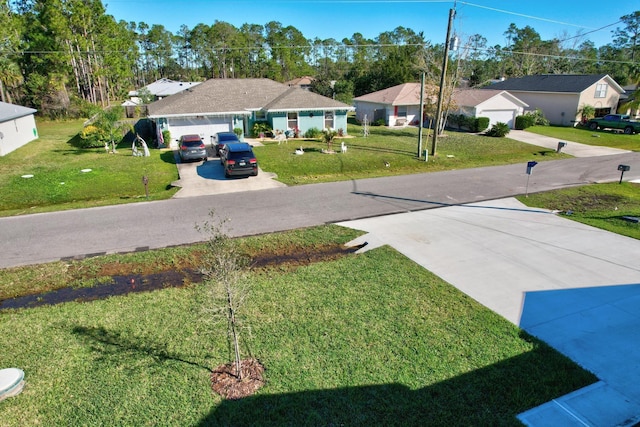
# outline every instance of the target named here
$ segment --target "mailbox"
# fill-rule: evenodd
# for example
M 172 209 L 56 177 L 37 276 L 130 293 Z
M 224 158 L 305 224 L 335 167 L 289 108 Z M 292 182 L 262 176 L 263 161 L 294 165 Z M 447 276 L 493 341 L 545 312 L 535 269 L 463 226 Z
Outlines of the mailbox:
M 559 153 L 561 152 L 562 148 L 566 146 L 568 144 L 565 142 L 559 141 L 561 142 L 558 142 L 557 148 L 556 152 Z
M 618 167 L 618 170 L 621 171 L 621 175 L 620 177 L 619 184 L 621 184 L 623 179 L 624 172 L 631 170 L 629 165 L 620 164 Z

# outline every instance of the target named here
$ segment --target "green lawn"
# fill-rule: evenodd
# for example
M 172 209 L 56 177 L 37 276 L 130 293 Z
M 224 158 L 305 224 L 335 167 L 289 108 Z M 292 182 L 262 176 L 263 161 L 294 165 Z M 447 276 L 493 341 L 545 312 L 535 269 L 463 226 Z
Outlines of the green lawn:
M 231 359 L 224 325 L 210 323 L 205 287 L 198 284 L 83 303 L 72 302 L 53 306 L 0 312 L 1 366 L 15 366 L 25 370 L 27 385 L 21 395 L 0 402 L 2 426 L 132 425 L 202 426 L 287 425 L 387 425 L 418 426 L 519 425 L 516 414 L 596 381 L 594 377 L 543 344 L 387 246 L 366 253 L 302 266 L 281 265 L 255 270 L 250 274 L 251 294 L 244 311 L 243 345 L 266 366 L 266 384 L 255 396 L 239 401 L 224 401 L 212 393 L 209 381 L 210 369 Z M 287 249 L 302 251 L 353 238 L 355 232 L 334 225 L 243 239 L 241 244 L 249 254 Z M 185 247 L 173 257 L 166 251 L 95 258 L 92 276 L 122 264 L 131 268 L 154 255 L 168 265 L 184 256 Z M 78 276 L 91 267 L 91 260 L 68 264 L 56 263 L 63 272 L 73 271 Z M 27 281 L 27 268 L 13 269 L 13 283 Z
M 526 131 L 556 138 L 560 140 L 569 141 L 590 145 L 599 146 L 603 146 L 636 151 L 640 151 L 640 134 L 631 135 L 627 135 L 607 130 L 602 130 L 592 131 L 588 129 L 576 127 L 542 126 L 534 126 L 526 129 Z
M 347 146 L 347 153 L 327 154 L 321 152 L 327 145 L 317 140 L 291 140 L 286 144 L 279 145 L 275 142 L 267 140 L 264 147 L 255 147 L 255 152 L 263 169 L 277 174 L 280 181 L 292 185 L 408 174 L 526 162 L 532 159 L 541 161 L 570 157 L 551 150 L 526 144 L 507 138 L 495 138 L 460 132 L 447 131 L 445 135 L 438 138 L 436 156 L 430 156 L 428 162 L 418 159 L 418 128 L 391 129 L 384 127 L 369 126 L 370 135 L 364 138 L 361 126 L 350 124 L 348 128 L 349 137 L 342 138 L 337 137 L 333 149 L 340 152 L 340 144 L 343 140 Z M 423 151 L 431 148 L 432 141 L 425 129 L 423 139 Z M 295 155 L 295 149 L 303 147 L 305 155 Z
M 142 181 L 143 175 L 148 177 L 149 200 L 156 200 L 170 198 L 178 190 L 170 187 L 170 183 L 178 178 L 172 152 L 151 149 L 151 157 L 132 157 L 130 147 L 123 143 L 116 154 L 107 154 L 104 149 L 79 149 L 70 143 L 82 128 L 82 121 L 49 122 L 38 120 L 37 125 L 40 138 L 5 156 L 0 158 L 0 190 L 3 196 L 0 200 L 0 215 L 5 216 L 30 213 L 133 202 L 146 199 L 145 188 Z M 34 175 L 23 179 L 22 175 Z M 81 172 L 89 168 L 91 172 Z
M 520 196 L 519 200 L 530 206 L 541 207 L 553 210 L 558 210 L 567 218 L 619 234 L 640 239 L 640 224 L 625 220 L 623 216 L 634 217 L 640 217 L 640 184 L 627 182 L 619 183 L 598 184 L 561 189 L 537 194 L 531 194 L 527 197 Z

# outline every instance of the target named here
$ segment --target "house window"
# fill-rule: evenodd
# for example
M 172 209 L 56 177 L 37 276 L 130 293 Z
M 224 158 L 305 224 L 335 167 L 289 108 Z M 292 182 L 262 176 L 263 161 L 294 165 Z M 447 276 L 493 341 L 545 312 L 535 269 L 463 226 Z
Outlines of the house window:
M 334 112 L 325 112 L 324 119 L 324 128 L 327 129 L 333 129 L 334 127 Z
M 298 128 L 298 113 L 296 112 L 291 112 L 287 114 L 287 125 L 288 129 L 294 129 Z
M 266 112 L 263 110 L 258 110 L 260 111 L 255 111 L 255 120 L 258 121 L 266 121 Z
M 608 85 L 603 83 L 601 83 L 596 85 L 595 98 L 605 98 L 607 93 Z
M 398 106 L 397 113 L 397 117 L 400 118 L 406 118 L 407 116 L 407 106 Z

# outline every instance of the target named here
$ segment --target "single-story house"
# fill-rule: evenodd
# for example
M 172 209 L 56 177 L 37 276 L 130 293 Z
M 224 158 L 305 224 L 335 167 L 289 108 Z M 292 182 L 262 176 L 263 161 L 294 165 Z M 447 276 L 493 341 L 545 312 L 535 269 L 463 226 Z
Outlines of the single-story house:
M 295 86 L 291 87 L 266 78 L 251 78 L 249 79 L 210 79 L 192 88 L 155 102 L 148 106 L 149 118 L 155 122 L 158 134 L 165 130 L 169 130 L 171 137 L 170 145 L 175 146 L 180 136 L 187 134 L 198 134 L 206 141 L 213 141 L 213 135 L 218 132 L 231 131 L 237 128 L 242 130 L 243 135 L 250 135 L 255 122 L 264 122 L 274 130 L 283 131 L 297 129 L 301 135 L 313 127 L 320 130 L 327 128 L 340 129 L 346 134 L 347 130 L 347 114 L 354 107 Z
M 607 74 L 589 75 L 554 74 L 552 75 L 535 75 L 509 79 L 490 85 L 486 89 L 497 90 L 505 90 L 528 104 L 530 110 L 541 110 L 550 123 L 556 125 L 572 126 L 580 122 L 581 117 L 578 111 L 584 105 L 593 106 L 596 111 L 596 116 L 602 116 L 616 111 L 620 96 L 625 90 L 619 85 Z
M 315 78 L 310 76 L 304 76 L 302 77 L 290 80 L 286 82 L 284 82 L 284 84 L 291 87 L 294 86 L 309 90 L 310 89 L 312 84 L 315 80 Z
M 402 126 L 419 123 L 420 107 L 420 83 L 405 83 L 385 89 L 360 96 L 353 99 L 356 113 L 356 119 L 363 124 L 366 116 L 367 123 L 371 123 L 383 119 L 386 126 Z M 433 88 L 425 89 L 424 102 L 435 102 L 433 96 L 427 93 L 429 89 L 433 93 Z
M 120 105 L 126 108 L 127 117 L 135 117 L 135 108 L 140 108 L 144 103 L 141 97 L 142 93 L 145 92 L 152 98 L 151 101 L 159 100 L 200 84 L 202 82 L 183 82 L 171 80 L 172 79 L 162 78 L 140 89 L 129 91 L 127 100 Z
M 38 134 L 34 116 L 37 110 L 4 102 L 0 102 L 0 156 L 3 156 L 38 138 Z
M 498 122 L 506 123 L 510 128 L 514 128 L 516 117 L 523 114 L 525 109 L 528 105 L 507 91 L 501 90 L 479 89 L 458 89 L 454 91 L 452 98 L 456 109 L 449 114 L 461 114 L 472 117 L 489 117 L 489 127 Z

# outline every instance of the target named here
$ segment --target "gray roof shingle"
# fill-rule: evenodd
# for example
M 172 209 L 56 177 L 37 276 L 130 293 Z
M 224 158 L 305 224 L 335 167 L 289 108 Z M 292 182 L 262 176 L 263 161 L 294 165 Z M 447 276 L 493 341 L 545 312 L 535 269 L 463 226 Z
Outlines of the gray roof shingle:
M 177 116 L 208 115 L 243 114 L 262 109 L 269 111 L 282 111 L 306 109 L 353 109 L 348 105 L 302 89 L 288 86 L 269 79 L 259 78 L 251 79 L 210 79 L 192 88 L 150 104 L 149 109 L 150 118 Z
M 606 74 L 589 75 L 556 74 L 554 75 L 534 75 L 517 78 L 511 78 L 501 82 L 490 85 L 486 89 L 538 92 L 575 93 L 580 93 L 589 87 L 602 79 L 608 77 L 617 87 L 617 83 Z

